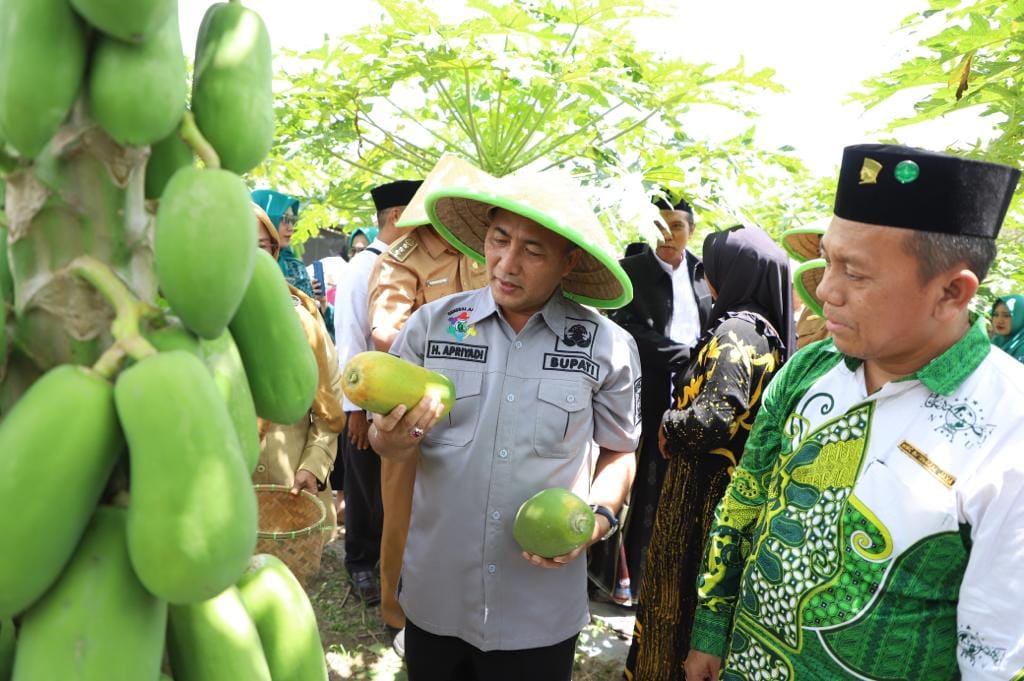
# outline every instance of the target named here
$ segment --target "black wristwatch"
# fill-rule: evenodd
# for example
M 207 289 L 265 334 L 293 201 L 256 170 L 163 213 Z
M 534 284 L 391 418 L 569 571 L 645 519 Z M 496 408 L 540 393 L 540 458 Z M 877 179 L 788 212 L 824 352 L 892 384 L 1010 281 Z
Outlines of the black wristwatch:
M 607 507 L 599 505 L 591 505 L 590 508 L 594 514 L 603 516 L 609 521 L 610 525 L 609 529 L 604 536 L 601 537 L 599 541 L 604 541 L 611 537 L 617 530 L 619 525 L 619 521 L 616 515 Z

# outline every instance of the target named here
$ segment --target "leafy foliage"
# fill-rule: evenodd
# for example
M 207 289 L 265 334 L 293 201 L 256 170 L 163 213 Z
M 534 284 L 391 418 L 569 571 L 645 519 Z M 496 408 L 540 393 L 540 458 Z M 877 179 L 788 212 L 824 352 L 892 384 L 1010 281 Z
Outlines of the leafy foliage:
M 870 108 L 908 91 L 921 91 L 912 115 L 891 122 L 889 130 L 894 131 L 904 126 L 946 118 L 969 109 L 993 121 L 996 134 L 990 139 L 980 139 L 965 147 L 950 149 L 958 153 L 1019 167 L 1024 166 L 1024 33 L 1024 0 L 930 0 L 927 9 L 904 20 L 902 30 L 925 35 L 919 40 L 920 53 L 892 70 L 865 82 L 866 90 L 853 98 Z M 1000 256 L 981 294 L 986 302 L 994 295 L 1024 288 L 1024 189 L 1018 187 L 999 241 Z
M 546 0 L 516 1 L 466 0 L 462 21 L 445 23 L 422 3 L 405 0 L 379 0 L 383 20 L 354 34 L 329 38 L 318 48 L 301 54 L 289 52 L 279 80 L 277 143 L 268 161 L 255 173 L 259 179 L 313 199 L 298 225 L 300 235 L 323 225 L 371 219 L 368 187 L 391 179 L 424 176 L 444 152 L 456 153 L 496 176 L 522 169 L 561 168 L 576 175 L 587 188 L 613 242 L 653 236 L 652 209 L 647 198 L 659 184 L 692 200 L 704 222 L 721 228 L 741 220 L 778 229 L 822 211 L 826 194 L 788 150 L 763 150 L 754 143 L 754 127 L 733 139 L 714 143 L 687 135 L 687 114 L 701 107 L 718 107 L 754 117 L 742 104 L 755 92 L 780 90 L 770 69 L 751 73 L 741 63 L 725 69 L 668 58 L 639 47 L 627 27 L 629 19 L 653 14 L 644 0 Z

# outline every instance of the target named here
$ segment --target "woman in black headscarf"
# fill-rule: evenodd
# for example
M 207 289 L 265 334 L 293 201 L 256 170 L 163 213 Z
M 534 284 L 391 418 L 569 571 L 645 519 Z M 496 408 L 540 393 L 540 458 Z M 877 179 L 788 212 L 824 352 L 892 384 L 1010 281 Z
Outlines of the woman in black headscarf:
M 795 347 L 788 257 L 762 229 L 739 226 L 709 235 L 704 241 L 703 256 L 706 279 L 715 300 L 708 327 L 698 342 L 699 350 L 677 379 L 674 392 L 675 408 L 665 412 L 659 434 L 660 452 L 669 460 L 643 574 L 632 646 L 626 664 L 625 678 L 635 681 L 684 679 L 683 664 L 690 647 L 690 638 L 697 597 L 695 585 L 707 534 L 716 508 L 742 452 L 767 384 Z

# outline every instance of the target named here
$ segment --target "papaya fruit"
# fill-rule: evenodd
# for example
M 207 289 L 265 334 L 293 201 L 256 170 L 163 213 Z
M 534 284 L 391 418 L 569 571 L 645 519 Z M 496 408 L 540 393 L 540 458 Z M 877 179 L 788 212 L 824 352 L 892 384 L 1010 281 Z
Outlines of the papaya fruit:
M 6 227 L 0 226 L 0 301 L 9 304 L 13 304 L 14 296 L 14 287 L 8 254 L 8 247 L 7 243 L 8 231 Z
M 230 171 L 187 167 L 176 172 L 165 189 L 156 216 L 154 256 L 159 287 L 175 313 L 187 327 L 202 338 L 214 339 L 221 335 L 237 309 L 252 275 L 258 243 L 248 191 L 240 178 Z
M 15 652 L 16 634 L 14 622 L 10 619 L 0 619 L 0 681 L 10 681 Z
M 77 549 L 57 582 L 22 618 L 13 675 L 13 681 L 34 681 L 42 679 L 60 679 L 82 681 L 134 681 L 157 678 L 162 663 L 167 617 L 167 604 L 146 591 L 133 572 L 126 549 L 126 509 L 112 506 L 100 506 L 96 511 Z
M 516 515 L 513 526 L 513 537 L 526 552 L 547 558 L 564 555 L 584 545 L 591 539 L 595 524 L 595 516 L 586 502 L 568 490 L 561 488 L 549 488 L 537 493 L 521 505 Z
M 454 385 L 448 377 L 384 352 L 374 351 L 364 351 L 353 356 L 342 371 L 342 388 L 349 400 L 354 404 L 370 412 L 381 414 L 387 414 L 401 403 L 411 410 L 426 394 L 434 394 L 444 405 L 444 415 L 450 411 L 456 398 Z
M 276 681 L 327 681 L 328 677 L 325 658 L 314 611 L 305 591 L 288 567 L 274 555 L 256 554 L 250 561 L 249 566 L 237 584 L 242 603 L 256 626 L 272 678 Z
M 71 6 L 90 24 L 106 34 L 127 42 L 141 42 L 149 38 L 163 26 L 168 17 L 177 12 L 177 0 L 133 0 L 129 2 L 114 0 L 70 0 Z
M 256 500 L 240 447 L 226 407 L 208 370 L 195 355 L 179 350 L 149 356 L 121 373 L 113 389 L 117 411 L 129 448 L 131 501 L 127 521 L 128 551 L 137 576 L 151 593 L 173 604 L 193 603 L 212 597 L 234 583 L 245 568 L 256 544 L 257 517 Z
M 199 339 L 179 324 L 171 323 L 164 327 L 146 332 L 145 337 L 158 351 L 165 352 L 180 350 L 189 352 L 202 360 L 214 381 L 231 417 L 247 468 L 251 475 L 258 463 L 260 444 L 258 423 L 252 396 L 238 350 L 227 329 L 218 339 L 210 341 Z
M 170 14 L 153 36 L 140 44 L 132 44 L 113 37 L 101 37 L 94 48 L 88 82 L 89 105 L 94 118 L 117 142 L 127 145 L 148 145 L 167 137 L 180 122 L 185 109 L 187 93 L 186 66 L 182 52 L 177 12 Z
M 168 136 L 152 145 L 145 173 L 145 199 L 159 199 L 163 193 L 171 177 L 180 169 L 194 164 L 195 156 L 191 148 L 183 139 L 179 133 L 180 121 Z
M 237 3 L 216 3 L 208 8 L 200 27 L 196 46 L 192 106 L 198 128 L 218 153 L 222 167 L 243 174 L 259 164 L 271 149 L 274 132 L 271 57 L 271 44 L 265 24 L 257 13 Z
M 0 0 L 0 86 L 0 126 L 8 143 L 24 157 L 33 158 L 39 154 L 66 118 L 78 93 L 83 79 L 86 60 L 86 29 L 65 0 Z
M 225 330 L 221 336 L 213 340 L 199 340 L 200 356 L 211 375 L 227 407 L 237 435 L 247 470 L 250 474 L 255 470 L 259 460 L 260 446 L 259 428 L 253 398 L 239 351 L 229 331 Z
M 275 423 L 291 424 L 303 417 L 312 404 L 319 380 L 317 363 L 301 325 L 282 273 L 273 257 L 263 251 L 256 251 L 256 265 L 242 301 L 229 327 L 242 359 L 258 416 Z
M 18 549 L 0 552 L 0 618 L 13 616 L 31 605 L 54 583 L 82 535 L 124 446 L 114 407 L 113 388 L 107 380 L 85 367 L 62 364 L 43 375 L 22 395 L 0 423 L 0 498 L 8 512 L 0 513 L 0 533 Z
M 191 605 L 173 605 L 169 608 L 167 649 L 175 681 L 223 681 L 227 679 L 251 681 L 271 681 L 272 677 L 265 658 L 257 630 L 241 601 L 237 587 L 232 586 L 213 598 Z

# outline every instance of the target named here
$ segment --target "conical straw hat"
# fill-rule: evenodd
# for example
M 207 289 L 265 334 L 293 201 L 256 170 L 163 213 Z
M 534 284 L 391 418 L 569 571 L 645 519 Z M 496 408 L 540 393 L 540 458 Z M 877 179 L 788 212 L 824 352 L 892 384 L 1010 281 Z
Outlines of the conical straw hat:
M 483 178 L 473 184 L 440 188 L 427 196 L 426 209 L 431 221 L 441 234 L 458 249 L 482 263 L 484 239 L 489 225 L 489 211 L 494 207 L 500 207 L 532 220 L 564 237 L 582 249 L 583 253 L 575 267 L 562 281 L 563 292 L 569 298 L 583 304 L 601 308 L 618 308 L 632 300 L 632 285 L 615 258 L 600 222 L 575 182 L 561 173 L 522 173 L 500 178 Z
M 820 242 L 832 218 L 826 218 L 804 226 L 792 228 L 784 232 L 781 239 L 784 248 L 790 256 L 799 262 L 820 258 Z
M 400 219 L 396 223 L 396 227 L 409 228 L 431 223 L 425 205 L 427 196 L 434 191 L 446 187 L 465 186 L 478 186 L 495 178 L 454 154 L 446 153 L 429 173 L 404 210 Z
M 824 259 L 818 258 L 803 263 L 794 270 L 793 282 L 798 294 L 807 306 L 819 316 L 823 316 L 823 305 L 816 292 L 818 286 L 821 282 L 825 271 L 826 263 Z

